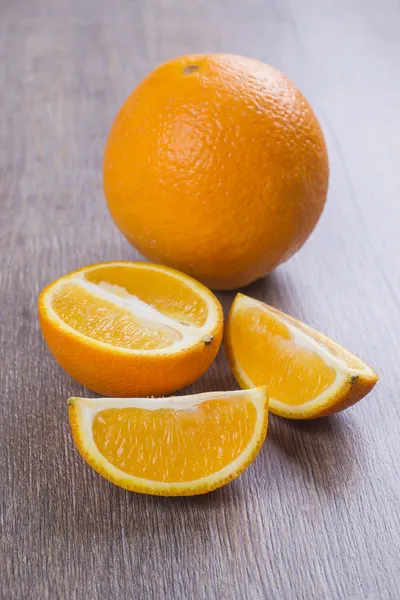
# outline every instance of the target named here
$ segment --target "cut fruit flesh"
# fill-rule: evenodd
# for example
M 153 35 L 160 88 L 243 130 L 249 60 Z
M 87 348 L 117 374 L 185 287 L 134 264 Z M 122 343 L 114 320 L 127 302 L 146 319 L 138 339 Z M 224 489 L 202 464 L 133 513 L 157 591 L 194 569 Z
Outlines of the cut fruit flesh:
M 50 307 L 63 324 L 96 342 L 107 344 L 119 349 L 144 351 L 161 350 L 173 346 L 174 350 L 200 339 L 208 333 L 215 317 L 204 299 L 198 292 L 190 289 L 186 284 L 162 272 L 157 272 L 157 284 L 153 281 L 153 293 L 150 286 L 148 274 L 151 269 L 136 268 L 134 280 L 129 274 L 131 267 L 118 265 L 114 267 L 97 267 L 91 270 L 77 272 L 68 278 L 61 278 L 52 291 Z M 143 272 L 148 276 L 143 278 Z
M 129 275 L 131 267 L 123 263 L 113 263 L 112 266 L 106 265 L 100 265 L 95 269 L 86 272 L 86 280 L 94 284 L 108 288 L 121 296 L 130 298 L 135 297 L 146 305 L 155 309 L 167 317 L 191 326 L 198 327 L 205 325 L 209 310 L 207 302 L 198 292 L 198 287 L 194 288 L 188 285 L 188 278 L 177 278 L 177 271 L 170 270 L 152 265 L 157 271 L 157 288 L 154 284 L 153 272 L 148 263 L 139 263 L 143 268 L 136 269 L 134 281 Z M 162 289 L 162 295 L 158 292 Z
M 48 286 L 39 297 L 39 315 L 44 336 L 57 361 L 76 379 L 91 389 L 103 395 L 121 396 L 164 395 L 190 384 L 202 374 L 211 363 L 217 352 L 221 341 L 223 324 L 222 308 L 212 292 L 191 278 L 172 269 L 147 263 L 117 262 L 89 266 L 60 278 Z
M 172 345 L 184 337 L 177 329 L 162 324 L 152 312 L 139 305 L 139 311 L 135 300 L 132 296 L 129 303 L 120 299 L 120 295 L 116 294 L 116 290 L 105 292 L 103 285 L 89 287 L 86 281 L 77 279 L 65 284 L 55 291 L 53 298 L 52 307 L 54 311 L 64 323 L 80 333 L 92 339 L 121 349 L 142 350 L 162 349 Z
M 227 354 L 233 371 L 240 385 L 245 389 L 258 385 L 267 385 L 270 398 L 270 409 L 273 413 L 290 418 L 314 418 L 337 412 L 353 404 L 367 394 L 377 382 L 377 374 L 362 361 L 335 342 L 289 316 L 257 300 L 238 294 L 231 309 L 226 329 L 226 342 Z
M 218 392 L 169 398 L 119 399 L 111 398 L 95 399 L 75 398 L 69 399 L 69 414 L 73 437 L 79 451 L 88 464 L 110 481 L 121 487 L 134 491 L 159 495 L 191 495 L 205 493 L 223 485 L 235 478 L 252 462 L 264 441 L 267 429 L 268 403 L 265 387 L 244 391 Z

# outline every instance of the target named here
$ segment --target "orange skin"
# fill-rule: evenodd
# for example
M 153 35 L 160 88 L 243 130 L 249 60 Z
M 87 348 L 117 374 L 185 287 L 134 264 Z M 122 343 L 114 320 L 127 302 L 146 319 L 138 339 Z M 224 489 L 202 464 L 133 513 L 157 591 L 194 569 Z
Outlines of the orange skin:
M 110 349 L 97 347 L 75 334 L 55 329 L 43 310 L 39 317 L 43 336 L 54 358 L 69 375 L 87 388 L 104 396 L 119 397 L 164 396 L 189 385 L 199 378 L 209 367 L 216 356 L 222 337 L 222 325 L 216 333 L 210 345 L 201 342 L 185 350 L 163 356 L 153 356 L 139 355 L 133 357 Z
M 309 104 L 293 84 L 275 69 L 258 61 L 231 55 L 188 55 L 164 63 L 147 76 L 128 98 L 115 119 L 106 145 L 104 163 L 104 189 L 111 215 L 121 231 L 136 248 L 152 261 L 163 263 L 188 273 L 214 289 L 230 289 L 246 285 L 269 272 L 291 256 L 302 246 L 316 225 L 325 204 L 329 174 L 327 151 L 319 124 Z

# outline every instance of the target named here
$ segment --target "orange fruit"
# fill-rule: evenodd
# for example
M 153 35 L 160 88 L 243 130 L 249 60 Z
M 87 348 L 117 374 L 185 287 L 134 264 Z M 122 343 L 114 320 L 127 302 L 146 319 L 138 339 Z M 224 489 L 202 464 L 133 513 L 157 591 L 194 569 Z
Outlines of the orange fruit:
M 151 260 L 182 270 L 215 289 L 230 289 L 245 285 L 268 273 L 298 250 L 313 230 L 324 207 L 328 184 L 328 157 L 323 135 L 311 107 L 296 87 L 277 70 L 256 60 L 225 54 L 200 54 L 180 57 L 164 63 L 147 76 L 129 96 L 116 117 L 106 144 L 104 162 L 104 190 L 110 212 L 119 229 L 136 248 Z
M 246 391 L 218 392 L 157 399 L 108 399 L 70 398 L 69 403 L 69 418 L 74 441 L 80 453 L 89 465 L 111 482 L 128 490 L 150 494 L 171 496 L 203 494 L 219 487 L 237 477 L 255 458 L 266 436 L 268 417 L 268 401 L 265 388 Z
M 191 383 L 203 374 L 215 357 L 221 342 L 223 323 L 222 309 L 217 299 L 206 287 L 187 276 L 169 268 L 146 263 L 122 262 L 110 262 L 85 267 L 58 279 L 45 288 L 39 298 L 39 317 L 44 337 L 54 357 L 71 376 L 88 388 L 103 395 L 117 396 L 154 395 L 168 394 Z
M 259 301 L 238 293 L 231 308 L 227 322 L 225 341 L 228 358 L 235 376 L 241 387 L 246 388 L 263 385 L 267 386 L 270 398 L 269 403 L 270 411 L 280 416 L 295 419 L 310 419 L 329 415 L 345 409 L 358 401 L 371 391 L 378 379 L 377 374 L 363 361 L 334 341 L 297 320 Z

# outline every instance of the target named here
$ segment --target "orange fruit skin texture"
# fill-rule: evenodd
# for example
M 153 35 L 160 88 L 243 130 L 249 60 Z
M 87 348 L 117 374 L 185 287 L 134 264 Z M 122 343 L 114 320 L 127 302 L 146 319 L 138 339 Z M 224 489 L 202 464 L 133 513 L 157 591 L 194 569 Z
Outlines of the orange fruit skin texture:
M 302 246 L 316 225 L 325 204 L 329 175 L 328 157 L 324 138 L 316 117 L 305 98 L 288 79 L 272 67 L 255 60 L 224 54 L 185 55 L 162 64 L 147 76 L 128 98 L 117 115 L 106 144 L 104 162 L 104 190 L 110 212 L 119 229 L 136 248 L 152 261 L 166 264 L 189 274 L 215 289 L 231 289 L 245 285 L 265 275 L 291 256 Z
M 104 396 L 117 397 L 163 396 L 189 385 L 198 379 L 209 368 L 217 353 L 222 339 L 222 327 L 214 332 L 215 336 L 211 344 L 205 344 L 201 341 L 192 347 L 172 354 L 151 356 L 139 355 L 133 357 L 128 354 L 115 353 L 105 348 L 95 347 L 78 336 L 55 329 L 42 312 L 39 316 L 43 336 L 54 358 L 71 377 L 86 387 Z

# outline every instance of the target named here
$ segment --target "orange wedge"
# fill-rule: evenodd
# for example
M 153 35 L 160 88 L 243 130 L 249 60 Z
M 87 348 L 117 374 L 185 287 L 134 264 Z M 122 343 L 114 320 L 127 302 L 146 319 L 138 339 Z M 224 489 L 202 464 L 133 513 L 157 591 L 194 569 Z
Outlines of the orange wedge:
M 132 491 L 156 495 L 174 496 L 203 494 L 222 486 L 238 476 L 254 460 L 266 436 L 268 417 L 268 401 L 265 387 L 243 391 L 217 392 L 186 396 L 155 399 L 143 398 L 116 399 L 112 398 L 94 399 L 72 398 L 68 401 L 70 424 L 75 443 L 80 453 L 89 465 L 108 480 L 121 487 Z
M 168 394 L 191 383 L 203 374 L 215 357 L 221 342 L 223 323 L 222 309 L 216 297 L 204 286 L 193 279 L 175 270 L 147 263 L 113 262 L 89 266 L 64 276 L 47 286 L 39 297 L 39 317 L 44 337 L 52 353 L 61 366 L 75 379 L 90 389 L 103 395 L 116 396 L 135 396 Z
M 259 301 L 238 293 L 231 308 L 226 328 L 225 344 L 230 365 L 240 386 L 245 389 L 266 384 L 268 389 L 270 411 L 280 416 L 295 419 L 311 419 L 333 414 L 354 404 L 371 391 L 378 379 L 377 374 L 364 362 L 334 341 L 295 319 Z

